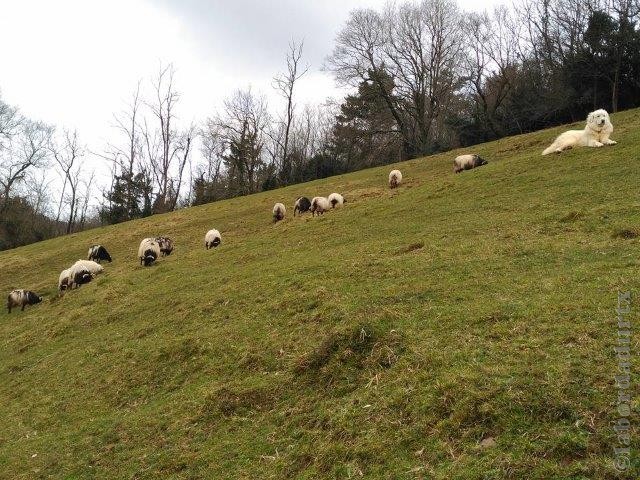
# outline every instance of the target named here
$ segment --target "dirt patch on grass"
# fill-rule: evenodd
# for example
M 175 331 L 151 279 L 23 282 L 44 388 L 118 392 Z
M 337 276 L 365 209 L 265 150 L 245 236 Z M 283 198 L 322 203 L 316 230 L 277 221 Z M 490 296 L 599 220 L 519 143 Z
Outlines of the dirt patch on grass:
M 617 239 L 634 239 L 640 237 L 640 230 L 633 228 L 616 228 L 612 233 L 612 238 Z
M 272 410 L 278 399 L 278 395 L 277 390 L 264 387 L 240 388 L 222 387 L 206 396 L 204 403 L 200 410 L 200 417 L 203 419 L 212 419 L 220 416 L 227 417 L 237 415 L 244 416 L 254 412 L 258 412 Z
M 365 372 L 369 372 L 392 367 L 404 350 L 404 340 L 398 331 L 392 330 L 385 332 L 378 328 L 367 325 L 357 325 L 338 331 L 333 332 L 324 337 L 317 347 L 297 359 L 294 364 L 293 371 L 298 376 L 307 376 L 321 380 L 331 381 L 341 379 L 347 382 L 354 380 Z
M 422 249 L 425 245 L 424 242 L 420 241 L 420 242 L 413 243 L 409 245 L 398 250 L 396 253 L 398 255 L 406 254 L 414 251 Z
M 581 219 L 584 218 L 584 214 L 582 212 L 572 211 L 560 218 L 559 221 L 563 223 L 568 223 L 576 221 Z

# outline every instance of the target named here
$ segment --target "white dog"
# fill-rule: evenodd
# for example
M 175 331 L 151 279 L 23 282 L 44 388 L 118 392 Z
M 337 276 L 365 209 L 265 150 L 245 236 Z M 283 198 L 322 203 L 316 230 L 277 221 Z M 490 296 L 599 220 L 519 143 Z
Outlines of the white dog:
M 614 131 L 606 110 L 601 109 L 590 113 L 587 118 L 587 123 L 584 130 L 571 130 L 560 134 L 550 146 L 542 152 L 543 156 L 554 152 L 560 153 L 564 150 L 579 146 L 598 147 L 605 145 L 614 145 L 618 142 L 609 139 L 610 134 Z

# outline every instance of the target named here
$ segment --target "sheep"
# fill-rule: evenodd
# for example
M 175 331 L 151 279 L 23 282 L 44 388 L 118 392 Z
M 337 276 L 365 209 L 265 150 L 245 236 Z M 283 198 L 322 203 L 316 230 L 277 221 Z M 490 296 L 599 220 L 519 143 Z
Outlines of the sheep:
M 94 276 L 104 271 L 104 267 L 98 263 L 90 260 L 84 260 L 80 259 L 74 263 L 71 269 L 86 269 Z
M 463 171 L 486 165 L 488 162 L 480 157 L 479 155 L 473 154 L 466 154 L 458 156 L 454 159 L 453 165 L 454 173 L 459 173 Z
M 211 248 L 216 247 L 221 244 L 221 237 L 220 232 L 216 229 L 211 229 L 206 233 L 205 238 L 205 247 L 207 250 Z
M 69 273 L 68 282 L 66 289 L 78 288 L 82 285 L 88 283 L 92 281 L 95 275 L 93 274 L 86 268 L 81 265 L 74 265 L 69 269 Z
M 64 270 L 60 273 L 58 287 L 59 292 L 61 292 L 70 288 L 71 279 L 70 276 L 71 269 L 69 268 Z
M 112 262 L 112 258 L 104 246 L 100 245 L 92 245 L 88 251 L 87 259 L 95 261 L 99 263 L 103 260 L 105 260 L 111 263 Z
M 324 197 L 314 197 L 311 202 L 311 205 L 310 209 L 312 213 L 312 216 L 323 214 L 326 211 L 330 210 L 331 205 L 328 199 Z
M 401 184 L 402 180 L 402 175 L 400 171 L 398 170 L 392 170 L 389 174 L 389 187 L 392 189 L 396 188 Z
M 333 193 L 329 195 L 328 199 L 333 209 L 337 206 L 342 206 L 346 201 L 342 195 L 338 193 Z
M 273 215 L 274 223 L 275 223 L 284 219 L 286 213 L 286 209 L 284 205 L 281 203 L 276 203 L 273 208 Z
M 296 212 L 297 212 L 301 214 L 305 212 L 309 211 L 311 204 L 310 200 L 306 197 L 302 196 L 297 199 L 294 205 L 294 217 L 296 216 Z
M 97 275 L 104 271 L 104 267 L 101 265 L 93 261 L 80 259 L 69 268 L 62 271 L 59 276 L 58 289 L 61 295 L 63 291 L 71 289 L 75 286 L 76 288 L 83 284 L 88 283 Z
M 162 256 L 167 256 L 171 254 L 174 248 L 174 244 L 172 239 L 168 237 L 156 237 L 155 240 L 158 243 Z
M 26 305 L 34 305 L 41 302 L 43 299 L 43 297 L 38 295 L 32 291 L 21 289 L 18 289 L 11 291 L 7 298 L 7 307 L 8 313 L 11 313 L 12 308 L 15 307 L 20 306 L 22 311 L 24 311 Z
M 138 256 L 140 260 L 141 265 L 148 266 L 152 264 L 161 254 L 160 245 L 155 239 L 151 238 L 146 238 L 141 241 L 138 252 Z

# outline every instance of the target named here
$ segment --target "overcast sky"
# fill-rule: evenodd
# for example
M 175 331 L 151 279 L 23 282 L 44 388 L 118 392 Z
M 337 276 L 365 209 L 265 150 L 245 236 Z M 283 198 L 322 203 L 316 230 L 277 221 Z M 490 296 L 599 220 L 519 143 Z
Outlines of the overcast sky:
M 382 8 L 386 0 L 114 0 L 100 2 L 91 0 L 0 0 L 0 94 L 5 102 L 19 106 L 27 116 L 70 129 L 77 128 L 82 141 L 95 151 L 100 151 L 113 135 L 113 113 L 120 111 L 134 90 L 139 79 L 149 80 L 162 64 L 172 62 L 176 68 L 175 83 L 182 96 L 178 111 L 182 122 L 200 121 L 212 113 L 222 100 L 236 89 L 249 86 L 272 97 L 271 80 L 284 67 L 284 58 L 289 40 L 305 39 L 304 58 L 311 68 L 299 85 L 296 103 L 319 102 L 330 96 L 340 95 L 330 75 L 321 71 L 323 60 L 332 50 L 334 38 L 352 9 L 360 7 Z M 459 2 L 464 10 L 489 8 L 494 0 L 477 1 L 465 0 Z

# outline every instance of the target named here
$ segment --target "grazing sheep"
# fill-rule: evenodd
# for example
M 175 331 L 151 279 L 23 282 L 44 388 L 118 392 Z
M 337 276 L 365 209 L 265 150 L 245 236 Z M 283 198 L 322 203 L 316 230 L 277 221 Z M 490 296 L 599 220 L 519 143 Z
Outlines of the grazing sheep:
M 273 208 L 273 215 L 274 223 L 275 223 L 284 219 L 286 213 L 286 209 L 284 205 L 281 203 L 276 203 Z
M 75 285 L 76 288 L 83 284 L 89 283 L 95 276 L 104 271 L 104 267 L 95 262 L 81 259 L 76 262 L 69 268 L 61 272 L 59 277 L 58 288 L 59 292 L 72 289 Z
M 58 286 L 58 290 L 61 292 L 70 288 L 71 279 L 70 274 L 71 270 L 70 268 L 64 270 L 60 273 Z
M 16 289 L 9 294 L 7 298 L 7 305 L 8 313 L 11 313 L 11 309 L 14 307 L 20 306 L 22 311 L 24 311 L 26 305 L 34 305 L 42 301 L 43 297 L 38 295 L 32 291 L 21 289 Z
M 329 195 L 328 199 L 333 209 L 337 206 L 342 206 L 346 201 L 342 195 L 338 193 L 333 193 Z
M 479 156 L 475 154 L 466 154 L 455 157 L 453 164 L 455 173 L 459 173 L 463 171 L 486 165 L 488 162 Z
M 312 213 L 312 216 L 319 215 L 331 209 L 331 205 L 328 199 L 324 197 L 314 197 L 311 202 L 311 205 L 310 209 Z
M 221 237 L 220 232 L 216 229 L 211 229 L 206 233 L 205 238 L 205 247 L 207 250 L 211 248 L 216 247 L 221 244 Z
M 151 238 L 146 238 L 141 241 L 138 252 L 138 256 L 140 260 L 141 265 L 148 266 L 152 264 L 161 254 L 160 245 L 155 239 Z
M 398 170 L 392 170 L 389 174 L 389 187 L 392 189 L 396 188 L 401 184 L 402 180 L 402 175 L 400 171 Z
M 88 269 L 80 265 L 73 266 L 69 269 L 69 276 L 68 285 L 66 289 L 78 288 L 82 285 L 91 282 L 94 276 Z
M 174 248 L 174 244 L 172 239 L 168 237 L 156 237 L 155 240 L 158 243 L 162 256 L 167 256 L 171 254 Z
M 110 255 L 104 246 L 100 245 L 94 245 L 89 248 L 88 253 L 87 259 L 95 261 L 99 263 L 103 260 L 105 260 L 111 263 L 112 259 Z
M 74 263 L 71 269 L 86 269 L 94 276 L 104 271 L 104 267 L 98 263 L 90 260 L 83 260 L 81 259 Z
M 306 197 L 302 196 L 297 199 L 294 206 L 294 217 L 296 216 L 296 212 L 301 213 L 299 214 L 309 211 L 311 204 L 310 200 Z

